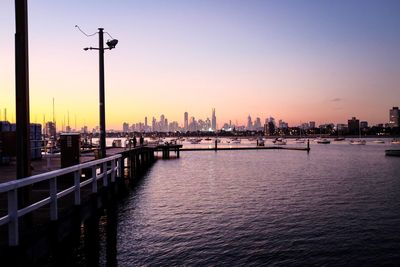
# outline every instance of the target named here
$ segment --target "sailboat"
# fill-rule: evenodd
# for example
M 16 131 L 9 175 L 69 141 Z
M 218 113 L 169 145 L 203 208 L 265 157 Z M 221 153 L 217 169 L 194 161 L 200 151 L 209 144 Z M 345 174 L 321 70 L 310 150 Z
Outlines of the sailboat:
M 359 123 L 359 139 L 357 140 L 352 140 L 351 139 L 350 144 L 355 145 L 365 145 L 366 143 L 366 141 L 361 139 L 361 128 Z
M 338 125 L 336 126 L 338 135 L 335 139 L 334 137 L 334 141 L 343 141 L 346 139 L 343 137 L 339 137 L 339 126 Z
M 301 131 L 301 127 L 299 127 L 300 137 L 296 139 L 295 138 L 295 143 L 305 143 L 305 139 L 302 139 Z

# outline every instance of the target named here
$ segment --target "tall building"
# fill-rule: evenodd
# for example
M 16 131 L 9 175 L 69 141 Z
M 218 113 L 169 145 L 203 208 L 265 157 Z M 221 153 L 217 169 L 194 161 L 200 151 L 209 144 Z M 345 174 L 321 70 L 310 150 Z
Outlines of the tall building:
M 154 116 L 152 119 L 152 131 L 155 132 L 158 130 L 156 126 L 156 120 Z
M 400 125 L 400 115 L 399 108 L 397 107 L 393 107 L 389 112 L 389 126 L 392 127 L 399 127 Z
M 275 123 L 275 119 L 272 117 L 270 117 L 267 125 L 267 134 L 270 135 L 274 135 L 275 133 L 275 127 L 276 129 Z
M 217 127 L 216 125 L 216 121 L 215 108 L 213 108 L 212 111 L 212 123 L 211 127 L 213 131 L 216 131 Z
M 258 116 L 254 122 L 254 129 L 258 131 L 263 129 L 262 128 L 261 120 Z
M 123 124 L 123 132 L 125 133 L 129 132 L 129 124 L 125 122 Z
M 184 115 L 184 130 L 187 131 L 188 131 L 189 121 L 188 116 L 188 112 L 185 112 Z
M 348 126 L 349 134 L 356 135 L 358 135 L 360 130 L 360 122 L 356 117 L 352 117 L 352 119 L 348 120 Z
M 247 130 L 252 130 L 253 129 L 253 125 L 252 120 L 250 115 L 248 115 L 247 126 Z

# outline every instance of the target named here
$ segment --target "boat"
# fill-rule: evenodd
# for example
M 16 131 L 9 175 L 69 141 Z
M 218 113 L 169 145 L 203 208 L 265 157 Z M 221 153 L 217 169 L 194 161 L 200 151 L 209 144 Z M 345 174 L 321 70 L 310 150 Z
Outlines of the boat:
M 218 139 L 214 140 L 218 143 L 221 143 L 221 139 L 216 138 Z
M 359 139 L 357 140 L 352 140 L 351 139 L 350 144 L 355 145 L 366 145 L 366 141 L 361 139 L 361 128 L 359 124 Z
M 231 140 L 231 144 L 240 144 L 241 143 L 241 139 L 238 139 L 236 138 Z
M 394 150 L 390 149 L 392 150 L 385 150 L 385 155 L 388 156 L 393 156 L 400 157 L 400 150 Z
M 294 142 L 297 143 L 305 143 L 305 139 L 297 138 L 297 140 L 296 138 Z
M 364 140 L 359 139 L 357 140 L 351 140 L 350 143 L 352 145 L 365 145 L 366 143 L 366 141 Z
M 286 145 L 287 143 L 287 141 L 282 138 L 276 138 L 276 139 L 272 141 L 275 145 Z
M 398 139 L 393 139 L 391 142 L 391 144 L 400 144 L 400 140 Z
M 386 142 L 383 140 L 374 140 L 372 141 L 373 143 L 382 144 Z
M 321 139 L 317 140 L 317 143 L 320 144 L 330 144 L 331 141 L 327 139 L 323 138 L 325 139 Z
M 203 140 L 207 141 L 211 141 L 212 139 L 208 137 Z
M 203 140 L 200 138 L 191 138 L 193 139 L 189 139 L 189 142 L 192 144 L 198 144 Z
M 345 139 L 344 137 L 338 137 L 333 139 L 335 140 L 333 141 L 339 141 L 337 142 L 342 141 L 346 140 Z

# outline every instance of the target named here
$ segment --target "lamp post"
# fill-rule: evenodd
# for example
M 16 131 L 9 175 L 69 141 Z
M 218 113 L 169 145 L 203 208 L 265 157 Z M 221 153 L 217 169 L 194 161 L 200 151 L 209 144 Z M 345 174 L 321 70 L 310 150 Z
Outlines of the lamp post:
M 104 28 L 98 28 L 99 32 L 98 31 L 99 37 L 99 48 L 88 47 L 84 48 L 85 51 L 90 50 L 99 50 L 99 103 L 100 125 L 100 158 L 106 157 L 106 138 L 105 105 L 105 100 L 104 77 L 104 50 L 110 50 L 114 48 L 118 44 L 118 40 L 114 39 L 107 41 L 107 48 L 104 48 Z

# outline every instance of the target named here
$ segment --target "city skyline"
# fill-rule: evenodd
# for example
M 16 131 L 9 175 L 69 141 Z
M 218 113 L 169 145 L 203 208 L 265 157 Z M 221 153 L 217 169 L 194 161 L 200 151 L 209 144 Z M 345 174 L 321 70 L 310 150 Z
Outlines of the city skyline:
M 52 118 L 52 97 L 56 100 L 56 118 L 58 127 L 68 115 L 77 120 L 77 125 L 87 125 L 91 128 L 98 124 L 98 62 L 95 54 L 82 51 L 83 47 L 97 45 L 97 37 L 87 38 L 74 27 L 77 23 L 85 32 L 94 33 L 101 26 L 120 42 L 115 50 L 105 55 L 106 71 L 106 111 L 107 129 L 120 128 L 123 121 L 140 121 L 148 114 L 166 114 L 172 120 L 181 123 L 182 113 L 185 109 L 201 118 L 210 117 L 208 108 L 213 107 L 218 111 L 219 124 L 230 120 L 245 125 L 247 115 L 263 118 L 271 116 L 282 119 L 292 125 L 311 120 L 319 124 L 328 122 L 341 123 L 354 116 L 367 120 L 372 124 L 387 122 L 387 109 L 400 103 L 399 87 L 400 83 L 400 17 L 400 4 L 396 1 L 351 1 L 331 3 L 306 1 L 254 1 L 245 3 L 241 1 L 204 1 L 200 3 L 179 1 L 143 3 L 136 1 L 117 5 L 104 1 L 70 1 L 62 3 L 42 0 L 29 3 L 29 33 L 31 121 L 41 123 L 44 115 L 47 121 Z M 0 33 L 4 37 L 0 45 L 0 110 L 6 109 L 9 121 L 15 121 L 14 40 L 14 4 L 4 0 L 0 5 L 1 22 Z

